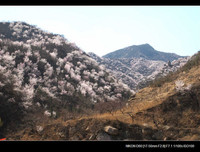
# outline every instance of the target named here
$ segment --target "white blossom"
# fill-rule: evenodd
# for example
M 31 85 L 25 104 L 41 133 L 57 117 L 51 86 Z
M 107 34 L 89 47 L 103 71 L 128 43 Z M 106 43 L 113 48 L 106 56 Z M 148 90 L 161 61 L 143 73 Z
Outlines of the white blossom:
M 38 102 L 36 102 L 36 106 L 41 107 L 41 104 Z
M 39 133 L 43 131 L 44 128 L 41 126 L 36 126 L 37 133 L 38 131 Z
M 44 115 L 50 117 L 51 115 L 51 114 L 47 109 L 44 113 Z
M 57 114 L 56 113 L 55 111 L 52 111 L 52 114 L 54 118 L 55 118 Z
M 192 86 L 192 84 L 189 84 L 189 86 L 188 84 L 186 88 L 185 86 L 185 90 L 191 90 Z
M 64 67 L 64 68 L 68 73 L 70 71 L 71 67 L 72 66 L 68 63 L 66 63 Z
M 27 109 L 31 106 L 32 106 L 32 102 L 30 101 L 25 101 L 27 102 L 23 102 L 22 104 L 26 110 Z
M 178 80 L 175 82 L 176 88 L 176 90 L 179 91 L 183 91 L 184 87 L 183 89 L 184 83 L 182 80 Z
M 50 53 L 50 54 L 52 58 L 56 58 L 57 57 L 57 53 L 55 52 L 54 52 Z
M 6 86 L 5 85 L 5 84 L 0 81 L 0 87 Z

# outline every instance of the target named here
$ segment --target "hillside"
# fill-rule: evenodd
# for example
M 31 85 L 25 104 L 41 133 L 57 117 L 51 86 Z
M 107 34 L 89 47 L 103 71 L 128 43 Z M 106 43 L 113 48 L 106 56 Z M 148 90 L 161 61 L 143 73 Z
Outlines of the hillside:
M 70 120 L 64 121 L 61 117 L 57 120 L 40 123 L 36 126 L 32 126 L 15 134 L 10 134 L 7 138 L 11 140 L 15 139 L 26 140 L 93 140 L 126 140 L 124 141 L 133 140 L 200 140 L 200 130 L 199 126 L 200 118 L 199 108 L 200 94 L 200 52 L 195 55 L 180 69 L 176 73 L 168 74 L 167 76 L 155 81 L 151 86 L 140 90 L 136 95 L 130 98 L 129 102 L 124 105 L 118 105 L 121 109 L 110 111 L 110 112 L 88 116 L 84 116 Z M 117 106 L 116 105 L 109 105 L 111 106 Z
M 22 22 L 4 22 L 0 24 L 0 117 L 3 124 L 0 131 L 5 133 L 17 128 L 21 125 L 23 120 L 24 126 L 29 122 L 25 121 L 26 117 L 27 117 L 35 122 L 37 122 L 34 118 L 36 119 L 49 117 L 53 119 L 56 119 L 63 115 L 68 119 L 79 113 L 84 114 L 89 114 L 98 111 L 98 105 L 107 102 L 119 101 L 122 102 L 128 99 L 134 92 L 126 85 L 116 79 L 93 59 L 89 57 L 86 53 L 78 48 L 75 44 L 71 43 L 66 39 L 63 36 L 46 32 L 32 25 Z
M 169 72 L 174 72 L 184 65 L 188 60 L 191 57 L 180 58 L 169 63 L 169 62 L 162 61 L 148 60 L 144 58 L 140 57 L 141 58 L 108 58 L 100 57 L 95 54 L 90 52 L 88 55 L 98 62 L 98 63 L 102 65 L 112 73 L 116 78 L 120 80 L 124 83 L 128 85 L 131 89 L 135 90 L 143 88 L 150 82 L 156 78 L 166 76 Z
M 149 60 L 155 60 L 164 61 L 166 62 L 175 60 L 179 58 L 184 57 L 173 53 L 169 53 L 161 52 L 156 50 L 151 46 L 148 44 L 144 44 L 140 45 L 134 45 L 117 50 L 107 54 L 102 57 L 107 58 L 113 59 L 124 58 L 143 58 Z

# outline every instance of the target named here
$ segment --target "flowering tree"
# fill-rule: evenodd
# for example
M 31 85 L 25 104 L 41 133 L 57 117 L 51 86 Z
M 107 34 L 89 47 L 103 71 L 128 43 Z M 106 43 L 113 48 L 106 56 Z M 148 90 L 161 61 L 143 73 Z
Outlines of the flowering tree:
M 104 66 L 100 66 L 97 62 L 89 57 L 85 52 L 81 50 L 74 44 L 70 43 L 62 36 L 43 31 L 33 26 L 20 22 L 14 22 L 9 24 L 8 31 L 11 32 L 7 35 L 0 32 L 0 72 L 2 72 L 4 76 L 8 78 L 3 81 L 0 80 L 0 88 L 9 88 L 8 86 L 12 84 L 10 91 L 18 92 L 22 93 L 21 99 L 22 103 L 20 105 L 27 110 L 28 110 L 35 105 L 48 111 L 52 114 L 56 111 L 55 105 L 64 105 L 71 106 L 74 108 L 81 104 L 79 110 L 83 107 L 91 107 L 101 101 L 103 102 L 114 102 L 123 99 L 127 93 L 131 91 L 127 86 L 122 83 L 117 81 L 105 68 Z M 8 102 L 13 103 L 18 101 L 13 95 L 6 99 Z M 0 91 L 0 95 L 4 96 L 4 92 Z M 8 39 L 4 39 L 5 36 Z
M 185 85 L 183 81 L 181 80 L 177 80 L 175 83 L 175 85 L 176 91 L 182 93 L 180 94 L 185 94 L 185 92 L 190 91 L 192 87 L 191 83 L 190 85 L 189 83 L 185 88 L 184 85 Z
M 181 80 L 177 80 L 175 83 L 176 86 L 176 90 L 179 92 L 183 91 L 184 89 L 183 85 L 184 87 L 184 82 Z

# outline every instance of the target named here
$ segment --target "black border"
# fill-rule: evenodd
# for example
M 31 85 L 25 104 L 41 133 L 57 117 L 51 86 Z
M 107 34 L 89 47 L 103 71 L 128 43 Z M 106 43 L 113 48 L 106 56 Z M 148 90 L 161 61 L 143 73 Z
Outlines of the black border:
M 36 151 L 47 151 L 49 150 L 54 151 L 52 150 L 58 151 L 62 150 L 63 151 L 92 151 L 94 152 L 98 150 L 103 152 L 108 150 L 112 152 L 119 151 L 147 151 L 162 151 L 160 152 L 167 151 L 189 151 L 187 152 L 195 151 L 199 151 L 200 147 L 200 142 L 198 141 L 1 141 L 0 144 L 1 151 L 7 151 L 13 149 L 13 147 L 15 151 L 21 150 L 19 151 L 25 151 L 29 150 Z M 173 148 L 151 148 L 153 147 L 136 148 L 130 147 L 133 145 L 172 145 L 172 147 Z M 194 145 L 194 148 L 183 147 L 185 145 Z M 174 147 L 173 145 L 181 145 L 183 146 L 180 148 Z
M 198 0 L 2 0 L 1 2 L 0 0 L 0 5 L 43 5 L 47 6 L 58 5 L 72 5 L 70 6 L 79 5 L 83 6 L 90 5 L 88 6 L 99 5 L 110 5 L 114 6 L 121 5 L 125 6 L 126 5 L 157 5 L 155 6 L 160 5 L 200 5 L 200 1 Z
M 59 151 L 59 150 L 66 151 L 75 151 L 79 150 L 84 151 L 88 150 L 93 152 L 99 150 L 104 151 L 111 150 L 112 152 L 119 151 L 163 151 L 179 151 L 177 150 L 184 151 L 199 151 L 200 147 L 200 142 L 198 141 L 2 141 L 1 140 L 0 145 L 2 152 L 7 151 L 14 148 L 15 151 L 22 150 L 42 151 L 43 150 L 47 151 L 49 150 L 54 151 L 52 150 Z M 173 147 L 163 147 L 155 148 L 151 147 L 151 145 L 170 145 Z M 141 148 L 141 147 L 134 148 L 133 145 L 137 146 L 138 145 L 146 145 L 150 147 L 145 147 Z M 187 145 L 194 145 L 194 149 L 188 146 L 187 148 Z M 178 147 L 175 145 L 180 145 L 183 147 Z M 186 147 L 183 146 L 186 145 Z

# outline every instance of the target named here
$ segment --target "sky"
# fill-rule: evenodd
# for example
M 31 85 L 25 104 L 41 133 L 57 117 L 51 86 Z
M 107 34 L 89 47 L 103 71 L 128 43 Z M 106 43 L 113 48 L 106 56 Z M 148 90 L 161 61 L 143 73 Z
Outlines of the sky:
M 61 34 L 62 35 L 71 42 L 76 43 L 77 46 L 86 52 L 93 52 L 98 55 L 102 56 L 113 51 L 133 45 L 138 45 L 148 43 L 155 49 L 159 51 L 175 53 L 179 55 L 190 56 L 200 50 L 200 6 L 0 6 L 0 21 L 23 21 L 31 25 L 35 25 L 43 30 L 57 34 Z

